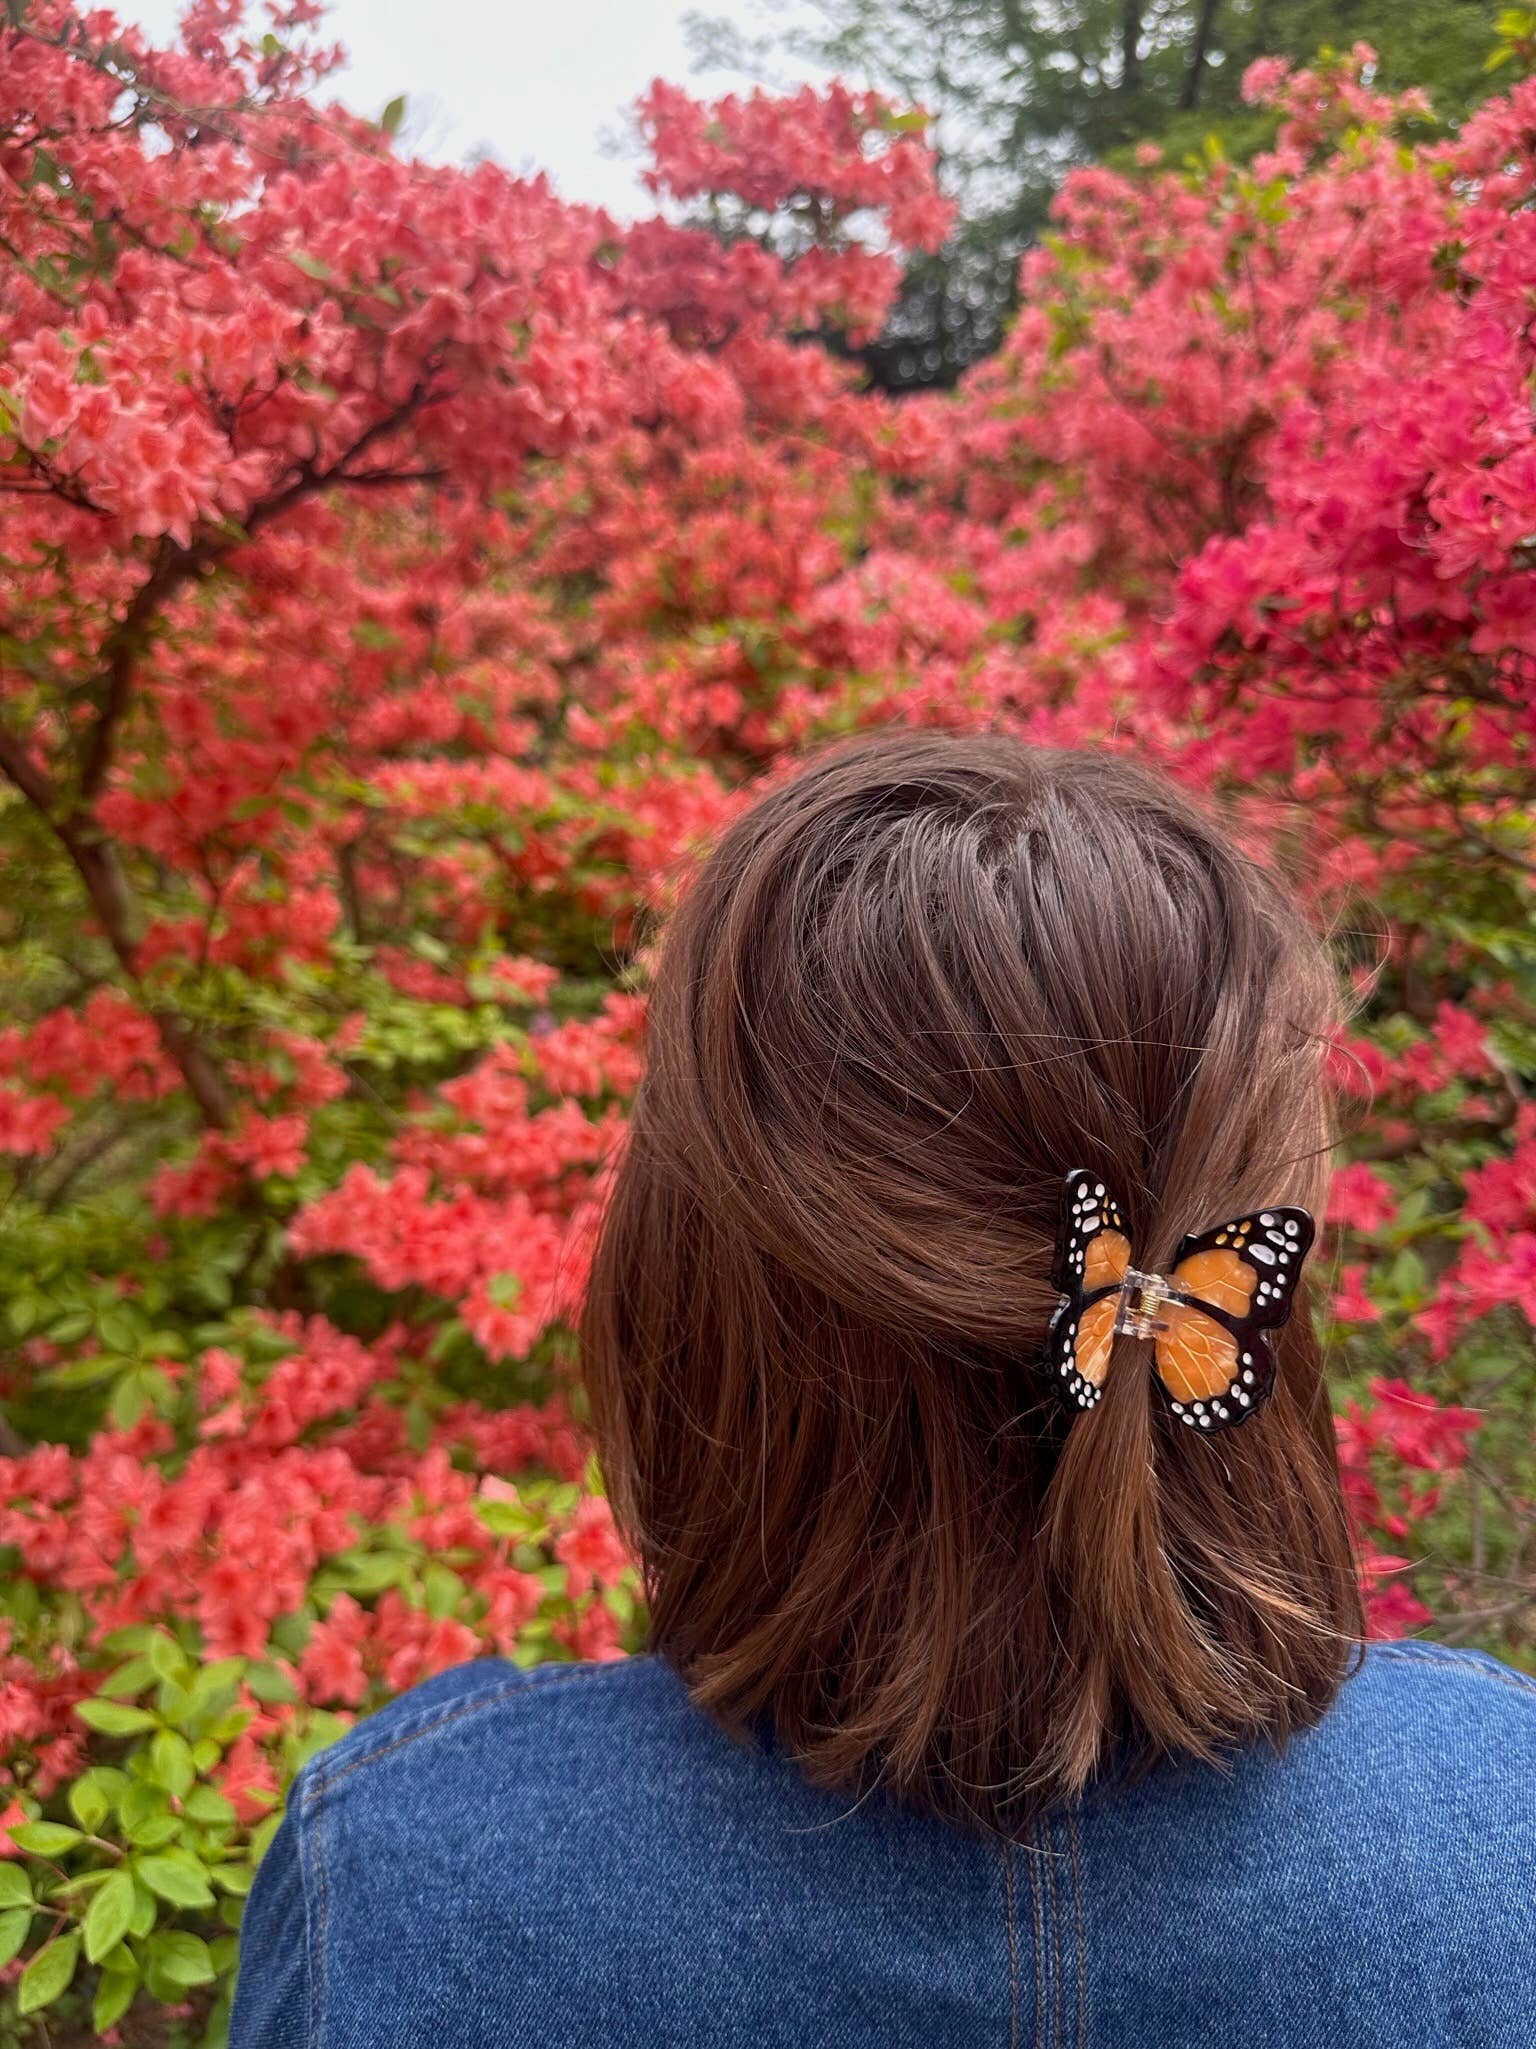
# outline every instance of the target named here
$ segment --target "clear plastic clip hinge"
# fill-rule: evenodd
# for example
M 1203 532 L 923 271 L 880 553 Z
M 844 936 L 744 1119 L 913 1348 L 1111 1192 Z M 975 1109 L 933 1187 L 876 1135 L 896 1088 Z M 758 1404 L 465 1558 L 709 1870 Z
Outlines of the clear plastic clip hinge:
M 1172 1295 L 1163 1277 L 1128 1268 L 1121 1285 L 1114 1329 L 1117 1334 L 1148 1338 L 1167 1326 L 1160 1313 Z

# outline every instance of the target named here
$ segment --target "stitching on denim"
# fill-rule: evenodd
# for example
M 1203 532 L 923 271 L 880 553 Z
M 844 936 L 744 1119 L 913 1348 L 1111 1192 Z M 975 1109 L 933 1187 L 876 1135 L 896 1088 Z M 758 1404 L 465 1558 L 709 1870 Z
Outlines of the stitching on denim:
M 314 1781 L 314 1798 L 316 1805 L 323 1794 L 355 1770 L 407 1746 L 424 1736 L 512 1696 L 531 1691 L 551 1691 L 589 1679 L 603 1669 L 597 1667 L 577 1669 L 556 1678 L 533 1679 L 524 1675 L 472 1700 L 436 1712 L 427 1720 L 328 1773 L 317 1771 Z
M 317 1786 L 308 1818 L 314 1843 L 318 1906 L 318 1922 L 310 2005 L 310 2049 L 320 2049 L 323 2035 L 326 1979 L 328 1902 L 328 1886 L 325 1865 L 323 1818 L 324 1781 Z
M 1536 1678 L 1522 1672 L 1503 1666 L 1490 1667 L 1477 1658 L 1451 1648 L 1396 1641 L 1375 1643 L 1371 1646 L 1374 1653 L 1426 1664 L 1453 1664 L 1493 1682 L 1520 1691 L 1536 1694 Z
M 1044 2049 L 1045 1997 L 1045 1953 L 1041 1898 L 1036 1854 L 1039 1848 L 1035 1828 L 1032 1823 L 1029 1835 L 1028 1856 L 1035 1953 L 1035 2049 Z
M 1010 1985 L 1010 2049 L 1019 2049 L 1020 2037 L 1020 1986 L 1012 1844 L 1005 1839 L 1002 1844 L 1004 1863 L 1005 1887 L 1005 1912 L 1008 1938 Z
M 1073 1811 L 1069 1806 L 1066 1815 L 1072 1870 L 1077 1944 L 1077 2049 L 1086 2049 L 1087 1992 L 1086 1987 L 1086 1947 L 1077 1826 Z
M 1054 1821 L 1048 1817 L 1044 1825 L 1046 1841 L 1045 1856 L 1045 1874 L 1049 1890 L 1048 1909 L 1052 1948 L 1052 2035 L 1053 2049 L 1061 2049 L 1063 2018 L 1062 2008 L 1063 1990 L 1061 1947 L 1061 1918 L 1057 1894 L 1055 1868 L 1057 1854 Z

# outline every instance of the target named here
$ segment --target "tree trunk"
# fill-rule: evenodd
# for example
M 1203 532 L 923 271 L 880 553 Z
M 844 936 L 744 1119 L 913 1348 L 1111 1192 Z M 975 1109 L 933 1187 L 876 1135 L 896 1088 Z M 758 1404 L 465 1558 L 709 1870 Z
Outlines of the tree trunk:
M 1219 0 L 1202 0 L 1189 61 L 1179 99 L 1180 108 L 1191 112 L 1197 107 Z
M 1128 99 L 1139 91 L 1141 83 L 1139 46 L 1143 18 L 1141 0 L 1124 0 L 1121 23 L 1121 65 L 1120 95 Z

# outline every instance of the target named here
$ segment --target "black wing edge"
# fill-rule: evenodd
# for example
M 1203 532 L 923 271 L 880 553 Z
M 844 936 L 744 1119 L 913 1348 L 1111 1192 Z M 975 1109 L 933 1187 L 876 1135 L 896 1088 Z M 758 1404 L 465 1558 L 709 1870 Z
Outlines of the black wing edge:
M 1317 1236 L 1313 1214 L 1300 1206 L 1274 1205 L 1183 1238 L 1174 1261 L 1175 1270 L 1189 1258 L 1208 1250 L 1225 1249 L 1217 1240 L 1230 1244 L 1235 1234 L 1243 1234 L 1246 1241 L 1238 1252 L 1269 1287 L 1270 1300 L 1257 1297 L 1248 1310 L 1239 1318 L 1196 1296 L 1178 1293 L 1175 1298 L 1200 1308 L 1235 1336 L 1283 1325 L 1292 1313 L 1301 1272 Z M 1272 1262 L 1256 1259 L 1247 1248 L 1256 1244 L 1273 1255 Z
M 1092 1239 L 1102 1230 L 1114 1230 L 1126 1236 L 1124 1217 L 1117 1200 L 1109 1193 L 1102 1177 L 1082 1168 L 1068 1172 L 1062 1187 L 1055 1252 L 1050 1278 L 1052 1284 L 1062 1296 L 1075 1297 L 1081 1293 L 1082 1279 L 1081 1258 Z M 1085 1215 L 1096 1219 L 1091 1229 L 1082 1229 Z M 1093 1205 L 1085 1210 L 1084 1201 Z

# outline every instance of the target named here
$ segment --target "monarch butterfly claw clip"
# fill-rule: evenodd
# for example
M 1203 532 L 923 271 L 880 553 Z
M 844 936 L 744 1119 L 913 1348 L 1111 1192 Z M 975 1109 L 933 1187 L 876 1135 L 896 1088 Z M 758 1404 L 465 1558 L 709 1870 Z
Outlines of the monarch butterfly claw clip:
M 1168 1278 L 1136 1269 L 1122 1210 L 1102 1179 L 1078 1169 L 1065 1179 L 1052 1280 L 1063 1297 L 1047 1330 L 1046 1359 L 1059 1395 L 1073 1413 L 1093 1408 L 1100 1399 L 1116 1335 L 1151 1341 L 1155 1371 L 1174 1416 L 1197 1433 L 1211 1434 L 1240 1425 L 1258 1412 L 1273 1390 L 1278 1368 L 1269 1334 L 1289 1320 L 1301 1271 L 1315 1236 L 1314 1220 L 1305 1209 L 1278 1204 L 1184 1238 Z

